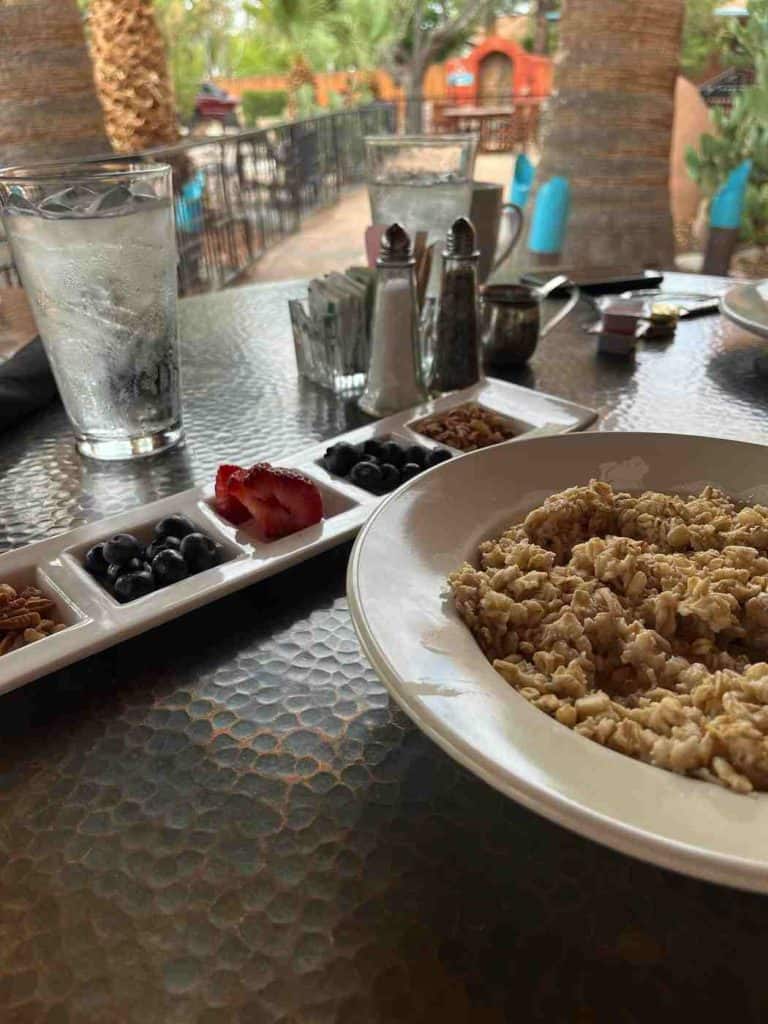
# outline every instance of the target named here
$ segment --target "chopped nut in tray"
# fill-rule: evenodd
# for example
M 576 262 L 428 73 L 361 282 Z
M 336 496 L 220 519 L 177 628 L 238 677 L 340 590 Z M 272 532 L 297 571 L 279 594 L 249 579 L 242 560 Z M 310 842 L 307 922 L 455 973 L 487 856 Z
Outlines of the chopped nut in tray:
M 0 656 L 67 628 L 66 624 L 58 622 L 50 616 L 55 610 L 55 603 L 44 595 L 42 591 L 34 587 L 28 587 L 20 591 L 7 584 L 0 584 Z
M 412 429 L 423 435 L 460 451 L 467 452 L 494 445 L 512 438 L 516 435 L 509 422 L 500 415 L 475 403 L 465 403 L 448 410 L 431 415 L 410 425 Z

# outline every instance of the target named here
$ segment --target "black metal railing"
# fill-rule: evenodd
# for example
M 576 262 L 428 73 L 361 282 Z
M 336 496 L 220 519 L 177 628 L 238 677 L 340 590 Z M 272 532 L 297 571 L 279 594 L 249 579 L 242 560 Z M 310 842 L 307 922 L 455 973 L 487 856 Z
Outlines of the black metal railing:
M 173 166 L 179 271 L 179 291 L 182 295 L 218 289 L 237 280 L 276 242 L 299 229 L 304 216 L 336 201 L 343 186 L 363 181 L 365 175 L 364 140 L 365 135 L 403 133 L 413 124 L 416 108 L 423 133 L 478 132 L 481 152 L 512 152 L 525 149 L 537 140 L 540 109 L 545 97 L 519 96 L 506 92 L 473 102 L 447 97 L 413 96 L 396 102 L 382 102 L 262 128 L 202 139 L 194 138 L 172 145 L 109 158 L 130 160 L 147 159 L 166 161 Z
M 174 170 L 174 183 L 180 295 L 222 288 L 244 274 L 272 244 L 298 229 L 305 214 L 334 202 L 344 186 L 364 180 L 364 136 L 396 131 L 396 109 L 391 103 L 375 103 L 364 107 L 319 115 L 299 121 L 210 138 L 189 140 L 170 147 L 157 147 L 137 154 L 121 155 L 120 159 L 150 159 L 169 162 Z
M 719 107 L 729 111 L 736 95 L 746 86 L 753 84 L 755 76 L 754 68 L 729 68 L 699 86 L 699 91 L 706 104 L 710 107 Z

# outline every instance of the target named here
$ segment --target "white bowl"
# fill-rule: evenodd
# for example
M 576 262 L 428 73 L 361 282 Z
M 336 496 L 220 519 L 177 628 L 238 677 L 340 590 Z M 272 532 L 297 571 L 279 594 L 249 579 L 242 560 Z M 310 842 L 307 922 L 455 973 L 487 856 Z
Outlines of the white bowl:
M 687 778 L 635 761 L 577 735 L 527 703 L 495 672 L 456 613 L 447 592 L 446 576 L 464 561 L 474 559 L 478 543 L 543 501 L 549 494 L 599 477 L 620 489 L 694 493 L 710 482 L 739 500 L 768 504 L 768 447 L 719 439 L 664 434 L 592 433 L 504 444 L 438 466 L 392 495 L 373 514 L 356 541 L 349 566 L 348 592 L 353 620 L 366 655 L 390 691 L 414 722 L 450 755 L 497 789 L 547 818 L 623 852 L 695 876 L 742 888 L 768 892 L 768 794 L 738 795 L 710 783 Z

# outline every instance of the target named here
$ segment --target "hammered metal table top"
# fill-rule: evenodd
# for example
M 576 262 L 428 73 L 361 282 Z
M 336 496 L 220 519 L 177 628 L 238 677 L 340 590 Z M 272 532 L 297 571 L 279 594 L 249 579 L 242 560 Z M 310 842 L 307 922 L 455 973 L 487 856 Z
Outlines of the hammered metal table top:
M 636 1021 L 677 1017 L 761 1019 L 766 1007 L 762 937 L 768 924 L 766 900 L 693 881 L 598 847 L 524 811 L 450 761 L 396 709 L 359 652 L 344 599 L 346 546 L 20 690 L 0 701 L 0 1020 L 5 1024 L 134 1024 L 375 1024 L 379 1022 Z M 354 406 L 296 379 L 285 300 L 303 291 L 296 282 L 238 289 L 181 303 L 187 448 L 128 468 L 87 463 L 76 457 L 60 407 L 40 414 L 0 440 L 0 544 L 21 545 L 210 478 L 218 462 L 275 457 L 363 422 Z M 643 348 L 634 364 L 595 357 L 593 344 L 572 320 L 548 337 L 518 380 L 601 410 L 599 429 L 669 430 L 768 441 L 768 383 L 752 370 L 762 343 L 716 316 L 681 324 L 675 344 Z M 668 275 L 667 287 L 701 289 L 702 279 Z

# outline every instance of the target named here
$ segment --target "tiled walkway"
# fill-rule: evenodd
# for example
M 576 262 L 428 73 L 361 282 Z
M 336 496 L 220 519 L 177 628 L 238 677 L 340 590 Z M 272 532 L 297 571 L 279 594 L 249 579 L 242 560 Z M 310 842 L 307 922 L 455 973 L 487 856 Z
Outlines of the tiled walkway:
M 335 270 L 343 272 L 348 266 L 365 264 L 363 234 L 370 221 L 370 212 L 367 191 L 363 185 L 347 190 L 338 203 L 331 208 L 312 214 L 304 221 L 300 232 L 285 239 L 273 247 L 238 283 L 246 283 L 308 278 Z M 507 185 L 511 178 L 514 159 L 513 154 L 491 154 L 477 156 L 474 179 Z

